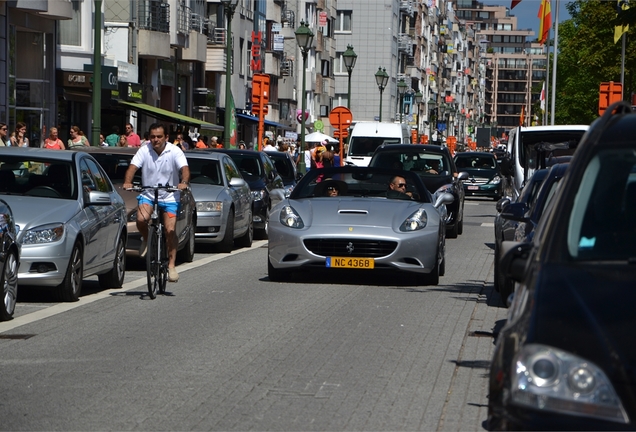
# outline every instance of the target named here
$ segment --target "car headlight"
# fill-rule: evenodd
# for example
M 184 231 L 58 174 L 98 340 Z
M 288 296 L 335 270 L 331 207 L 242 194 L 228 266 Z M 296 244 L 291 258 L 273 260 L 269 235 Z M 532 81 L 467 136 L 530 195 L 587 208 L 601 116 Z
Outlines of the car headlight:
M 253 190 L 255 191 L 251 191 L 252 196 L 254 201 L 263 200 L 265 197 L 265 190 Z
M 200 202 L 196 202 L 196 208 L 197 212 L 221 212 L 223 207 L 223 202 L 215 201 L 205 202 L 207 201 L 204 201 Z
M 51 243 L 61 240 L 64 234 L 64 224 L 51 224 L 41 226 L 27 230 L 23 235 L 21 243 L 24 245 L 41 244 Z
M 495 185 L 500 183 L 501 181 L 501 177 L 499 176 L 494 176 L 490 181 L 491 184 L 495 184 Z
M 552 347 L 536 344 L 528 344 L 518 353 L 513 364 L 512 379 L 512 399 L 513 403 L 535 409 L 596 418 L 621 423 L 628 423 L 629 419 L 610 381 L 601 369 L 585 359 Z
M 279 218 L 281 223 L 285 226 L 292 228 L 300 229 L 304 227 L 304 224 L 301 218 L 293 207 L 287 205 L 282 208 L 280 214 Z
M 420 208 L 409 216 L 400 226 L 400 231 L 407 232 L 419 230 L 425 228 L 427 224 L 427 215 L 426 211 L 422 208 Z

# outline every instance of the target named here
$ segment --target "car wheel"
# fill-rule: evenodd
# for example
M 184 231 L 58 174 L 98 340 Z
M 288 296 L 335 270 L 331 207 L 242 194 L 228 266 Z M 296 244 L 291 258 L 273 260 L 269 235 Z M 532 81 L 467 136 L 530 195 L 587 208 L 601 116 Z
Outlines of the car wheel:
M 17 299 L 18 289 L 18 258 L 15 252 L 11 251 L 6 256 L 3 270 L 0 276 L 0 284 L 3 288 L 3 306 L 0 310 L 0 321 L 6 321 L 12 319 Z
M 180 261 L 185 262 L 191 262 L 194 260 L 195 250 L 195 240 L 196 242 L 195 233 L 195 225 L 196 224 L 192 223 L 189 228 L 188 238 L 187 243 L 178 253 L 178 257 Z
M 462 235 L 463 233 L 463 215 L 462 213 L 462 218 L 458 223 L 458 235 Z
M 115 255 L 113 268 L 108 272 L 103 274 L 98 275 L 99 282 L 101 289 L 118 288 L 122 287 L 124 281 L 126 264 L 126 250 L 124 241 L 122 237 L 120 237 L 117 244 Z
M 61 301 L 68 302 L 74 302 L 78 300 L 82 285 L 83 277 L 83 251 L 79 242 L 76 242 L 71 253 L 71 255 L 64 280 L 57 288 L 57 294 Z
M 439 269 L 439 276 L 444 276 L 445 274 L 445 258 L 444 256 L 440 264 Z
M 234 245 L 234 210 L 230 208 L 226 224 L 226 229 L 223 240 L 218 245 L 218 250 L 221 252 L 228 253 L 232 252 Z
M 271 282 L 280 282 L 289 280 L 291 276 L 291 272 L 277 269 L 272 266 L 271 262 L 268 256 L 268 276 Z
M 268 210 L 265 216 L 264 227 L 264 228 L 256 231 L 255 235 L 258 239 L 263 240 L 269 239 L 268 238 L 268 232 L 269 216 L 269 212 Z
M 244 235 L 238 238 L 236 242 L 239 247 L 246 248 L 250 248 L 252 245 L 254 233 L 252 217 L 250 213 L 248 227 Z
M 439 283 L 440 271 L 441 263 L 437 262 L 436 263 L 435 267 L 429 274 L 425 274 L 421 275 L 421 282 L 425 285 L 438 285 Z
M 502 302 L 506 308 L 510 306 L 508 299 L 514 290 L 514 282 L 506 278 L 502 277 L 499 283 L 499 292 Z

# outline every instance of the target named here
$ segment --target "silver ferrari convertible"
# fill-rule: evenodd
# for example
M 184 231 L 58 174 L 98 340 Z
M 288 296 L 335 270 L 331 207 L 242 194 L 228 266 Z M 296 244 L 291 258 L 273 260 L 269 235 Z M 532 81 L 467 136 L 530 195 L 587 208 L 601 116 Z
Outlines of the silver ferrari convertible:
M 270 216 L 268 254 L 268 274 L 271 281 L 287 280 L 292 272 L 310 269 L 348 269 L 352 272 L 402 272 L 415 275 L 422 284 L 437 285 L 445 270 L 445 235 L 446 205 L 452 203 L 453 196 L 447 193 L 441 194 L 435 202 L 419 177 L 409 171 L 362 167 L 338 167 L 325 169 L 312 169 L 301 180 L 288 198 L 271 209 Z

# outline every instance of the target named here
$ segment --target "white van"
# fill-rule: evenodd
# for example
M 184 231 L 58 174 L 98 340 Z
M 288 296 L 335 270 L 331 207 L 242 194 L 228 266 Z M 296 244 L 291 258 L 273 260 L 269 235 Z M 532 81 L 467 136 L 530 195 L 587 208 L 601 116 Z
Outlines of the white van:
M 504 195 L 516 200 L 519 195 L 524 184 L 533 175 L 535 170 L 545 168 L 548 158 L 553 157 L 572 155 L 588 128 L 588 125 L 554 125 L 550 126 L 516 127 L 510 131 L 507 149 L 509 155 L 502 161 L 501 170 L 505 178 L 504 185 Z
M 358 166 L 368 166 L 371 158 L 376 149 L 383 144 L 407 144 L 411 142 L 411 136 L 408 124 L 376 122 L 356 122 L 350 135 L 348 151 L 345 160 L 345 164 L 352 164 Z

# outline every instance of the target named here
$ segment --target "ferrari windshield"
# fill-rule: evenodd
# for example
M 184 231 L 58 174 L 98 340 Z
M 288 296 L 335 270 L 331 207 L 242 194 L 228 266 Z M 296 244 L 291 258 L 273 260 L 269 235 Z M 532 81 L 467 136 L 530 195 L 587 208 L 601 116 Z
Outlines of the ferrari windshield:
M 421 180 L 416 174 L 407 171 L 360 167 L 336 167 L 338 168 L 312 169 L 304 176 L 292 193 L 289 199 L 297 199 L 317 197 L 354 197 L 380 199 L 411 199 L 415 201 L 427 203 L 431 202 L 431 197 Z M 401 193 L 388 193 L 391 182 L 399 188 Z M 333 189 L 337 189 L 337 193 L 333 193 Z

